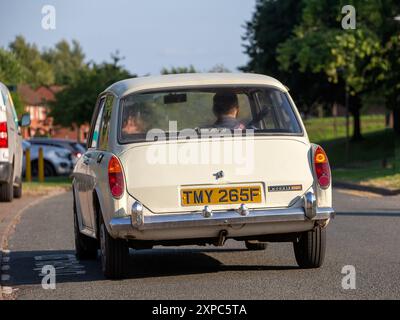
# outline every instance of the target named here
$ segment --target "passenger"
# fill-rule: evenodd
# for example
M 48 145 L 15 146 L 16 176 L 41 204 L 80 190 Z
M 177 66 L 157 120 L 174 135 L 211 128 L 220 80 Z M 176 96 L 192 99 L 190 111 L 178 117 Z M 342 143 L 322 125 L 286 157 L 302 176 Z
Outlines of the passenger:
M 123 118 L 122 133 L 125 135 L 129 135 L 137 133 L 142 133 L 144 128 L 143 123 L 140 117 L 136 112 L 132 112 L 132 111 L 128 109 L 127 115 L 126 113 Z

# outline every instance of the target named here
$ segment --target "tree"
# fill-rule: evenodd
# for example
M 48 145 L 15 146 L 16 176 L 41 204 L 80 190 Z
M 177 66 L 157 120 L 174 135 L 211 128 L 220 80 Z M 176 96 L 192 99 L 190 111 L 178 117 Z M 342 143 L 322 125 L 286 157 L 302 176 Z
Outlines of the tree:
M 81 47 L 78 41 L 73 40 L 71 46 L 66 40 L 62 40 L 55 45 L 55 48 L 51 48 L 43 52 L 42 55 L 43 60 L 47 62 L 53 69 L 55 77 L 55 82 L 59 85 L 67 85 L 74 82 L 77 79 L 78 71 L 79 70 L 86 67 L 84 61 L 85 56 Z
M 291 38 L 297 25 L 301 22 L 303 11 L 304 1 L 294 0 L 257 0 L 256 5 L 256 9 L 251 20 L 245 24 L 245 35 L 243 36 L 245 52 L 250 58 L 246 66 L 239 67 L 241 71 L 258 73 L 270 75 L 276 78 L 287 85 L 295 99 L 299 108 L 307 113 L 311 113 L 317 104 L 326 103 L 331 103 L 336 95 L 338 90 L 325 80 L 323 73 L 309 73 L 301 72 L 296 64 L 291 64 L 282 69 L 282 64 L 278 60 L 277 50 L 282 43 Z
M 21 65 L 15 55 L 11 52 L 4 49 L 0 48 L 0 80 L 5 84 L 9 86 L 15 86 L 25 80 L 27 76 L 25 70 Z M 17 114 L 21 115 L 24 111 L 23 105 L 19 96 L 16 91 L 10 91 Z
M 378 89 L 382 92 L 386 102 L 386 107 L 393 112 L 393 128 L 396 134 L 400 136 L 400 18 L 400 2 L 393 0 L 386 0 L 382 6 L 382 15 L 387 18 L 381 20 L 381 25 L 379 28 L 379 35 L 384 47 L 384 58 L 387 64 L 387 69 L 384 75 L 384 80 L 382 86 Z
M 211 73 L 230 73 L 231 71 L 226 67 L 222 64 L 217 64 L 208 71 Z
M 276 59 L 276 50 L 279 44 L 291 36 L 294 28 L 300 20 L 302 10 L 302 1 L 296 0 L 282 0 L 278 1 L 272 0 L 256 0 L 256 9 L 251 20 L 245 24 L 245 34 L 242 38 L 245 42 L 244 47 L 246 52 L 250 59 L 247 65 L 239 68 L 246 72 L 257 72 L 259 73 L 266 72 L 273 76 L 278 77 L 282 74 Z
M 75 125 L 79 127 L 84 124 L 90 122 L 97 97 L 104 90 L 113 83 L 127 78 L 134 77 L 125 69 L 119 65 L 120 58 L 114 55 L 112 64 L 105 62 L 101 64 L 90 64 L 85 67 L 78 70 L 76 80 L 64 89 L 56 94 L 55 101 L 50 104 L 50 114 L 54 119 L 54 124 L 68 127 Z
M 23 36 L 17 36 L 15 40 L 11 42 L 9 46 L 10 50 L 15 56 L 19 62 L 23 69 L 26 76 L 25 81 L 29 84 L 35 87 L 42 85 L 50 85 L 54 84 L 55 80 L 53 70 L 51 65 L 42 59 L 40 52 L 36 46 L 36 45 L 27 43 Z
M 350 111 L 353 115 L 354 123 L 353 139 L 358 141 L 361 137 L 360 115 L 361 103 L 361 95 L 374 89 L 384 78 L 384 74 L 387 69 L 387 64 L 382 58 L 383 48 L 378 36 L 371 26 L 379 25 L 380 15 L 375 13 L 381 13 L 381 1 L 371 1 L 367 4 L 363 1 L 351 1 L 357 9 L 357 30 L 342 30 L 340 22 L 342 18 L 341 11 L 343 3 L 331 0 L 306 0 L 304 4 L 301 22 L 294 30 L 294 35 L 279 46 L 277 58 L 284 70 L 288 70 L 292 66 L 298 66 L 300 72 L 318 74 L 322 72 L 331 84 L 341 85 L 350 94 Z
M 386 58 L 389 64 L 388 71 L 385 76 L 385 81 L 383 86 L 383 90 L 386 102 L 387 108 L 393 112 L 393 128 L 396 133 L 400 135 L 400 36 L 393 36 L 389 42 L 387 43 L 387 47 L 385 53 Z
M 164 67 L 161 71 L 162 76 L 163 75 L 172 74 L 176 74 L 193 73 L 197 73 L 197 72 L 193 65 L 188 66 L 190 67 L 172 67 L 169 69 Z
M 27 77 L 25 70 L 18 60 L 15 54 L 4 49 L 0 48 L 0 77 L 1 81 L 7 85 L 14 85 L 19 83 L 23 81 Z

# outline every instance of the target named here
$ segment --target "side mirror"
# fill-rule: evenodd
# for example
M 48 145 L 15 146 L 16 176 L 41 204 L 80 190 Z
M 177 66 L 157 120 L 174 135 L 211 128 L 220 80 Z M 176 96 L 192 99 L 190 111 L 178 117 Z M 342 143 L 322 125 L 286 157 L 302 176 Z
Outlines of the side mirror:
M 30 125 L 31 123 L 30 114 L 28 113 L 24 113 L 26 114 L 23 114 L 20 121 L 19 120 L 19 125 L 22 127 L 26 127 Z

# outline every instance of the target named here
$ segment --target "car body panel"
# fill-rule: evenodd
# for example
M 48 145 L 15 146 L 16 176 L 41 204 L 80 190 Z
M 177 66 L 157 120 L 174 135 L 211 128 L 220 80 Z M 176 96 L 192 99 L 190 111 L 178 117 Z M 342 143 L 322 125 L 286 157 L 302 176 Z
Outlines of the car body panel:
M 283 92 L 287 92 L 287 88 L 279 81 L 269 76 L 254 74 L 232 73 L 198 73 L 196 74 L 183 74 L 141 77 L 124 80 L 117 82 L 106 89 L 105 92 L 111 92 L 118 97 L 122 97 L 135 92 L 168 88 L 175 88 L 184 87 L 186 88 L 204 86 L 216 86 L 233 85 L 237 86 L 246 85 L 258 86 L 257 85 L 269 86 L 277 88 Z
M 244 186 L 261 183 L 263 191 L 262 203 L 248 204 L 249 209 L 287 207 L 297 201 L 313 184 L 313 178 L 308 159 L 308 155 L 311 146 L 302 138 L 260 137 L 254 140 L 254 156 L 248 156 L 248 168 L 243 167 L 241 171 L 237 164 L 186 164 L 179 163 L 173 164 L 149 164 L 148 154 L 149 148 L 153 148 L 154 144 L 141 144 L 133 147 L 119 155 L 126 177 L 128 192 L 145 206 L 153 213 L 165 213 L 202 210 L 203 206 L 185 207 L 181 205 L 179 193 L 181 188 L 190 186 L 199 188 L 231 185 Z M 177 151 L 179 154 L 181 148 L 197 150 L 202 150 L 202 144 L 210 144 L 209 140 L 200 139 L 193 142 L 162 142 L 157 145 L 159 150 L 172 144 L 177 144 Z M 300 190 L 288 192 L 267 192 L 270 186 L 302 185 Z M 228 205 L 218 205 L 211 208 L 217 210 L 237 209 L 237 205 L 230 204 Z M 224 177 L 217 180 L 213 174 L 220 171 L 224 171 Z M 221 144 L 221 148 L 229 142 L 225 139 Z M 299 159 L 297 162 L 292 159 Z

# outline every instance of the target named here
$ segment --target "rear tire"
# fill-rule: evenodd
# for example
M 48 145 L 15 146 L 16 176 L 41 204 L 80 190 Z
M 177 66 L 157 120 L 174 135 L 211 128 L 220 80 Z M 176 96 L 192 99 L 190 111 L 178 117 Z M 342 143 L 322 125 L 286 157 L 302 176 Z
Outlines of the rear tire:
M 265 250 L 267 247 L 267 243 L 263 242 L 259 242 L 245 241 L 245 245 L 248 250 L 253 251 L 258 251 Z
M 77 259 L 82 260 L 93 260 L 97 259 L 98 245 L 98 241 L 85 235 L 80 232 L 76 209 L 75 198 L 74 200 L 74 225 L 75 243 L 76 255 Z
M 13 179 L 14 174 L 13 173 L 14 168 L 12 168 L 12 170 L 9 181 L 5 183 L 0 184 L 0 201 L 5 202 L 10 202 L 12 201 L 14 196 Z
M 115 239 L 110 236 L 106 228 L 101 212 L 99 212 L 100 222 L 100 238 L 101 264 L 103 273 L 107 278 L 114 279 L 118 279 L 122 278 L 126 275 L 126 271 L 128 262 L 129 254 L 129 249 L 128 245 L 126 241 L 121 239 Z
M 296 260 L 298 264 L 301 268 L 318 268 L 322 266 L 324 260 L 326 247 L 326 229 L 322 229 L 321 227 L 316 227 L 315 229 L 307 232 L 302 233 L 298 241 L 293 243 Z

